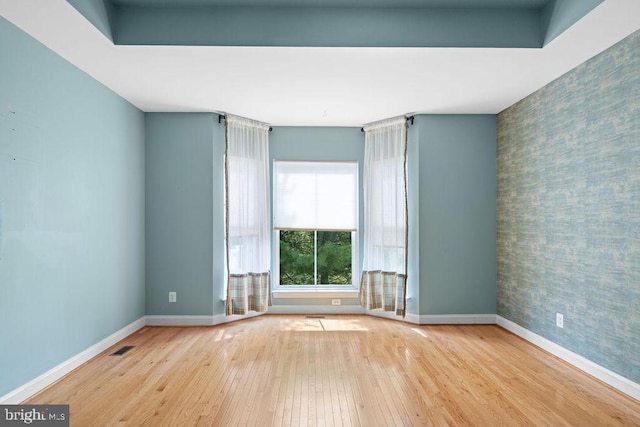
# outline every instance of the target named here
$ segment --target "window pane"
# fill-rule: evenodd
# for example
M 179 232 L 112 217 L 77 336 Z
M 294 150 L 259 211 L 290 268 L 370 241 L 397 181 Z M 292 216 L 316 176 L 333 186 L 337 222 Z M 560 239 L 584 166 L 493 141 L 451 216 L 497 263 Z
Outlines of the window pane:
M 280 230 L 280 285 L 327 285 L 352 284 L 352 233 L 340 231 Z M 314 247 L 316 243 L 317 247 L 314 255 Z
M 351 232 L 317 231 L 317 264 L 318 284 L 324 285 L 329 284 L 352 284 L 352 261 Z
M 273 208 L 274 220 L 274 229 L 302 229 L 311 230 L 315 229 L 334 230 L 356 230 L 358 221 L 357 209 L 358 199 L 358 168 L 356 162 L 311 162 L 275 161 L 273 175 L 274 183 L 274 204 Z
M 302 230 L 280 230 L 280 285 L 314 285 L 314 232 Z

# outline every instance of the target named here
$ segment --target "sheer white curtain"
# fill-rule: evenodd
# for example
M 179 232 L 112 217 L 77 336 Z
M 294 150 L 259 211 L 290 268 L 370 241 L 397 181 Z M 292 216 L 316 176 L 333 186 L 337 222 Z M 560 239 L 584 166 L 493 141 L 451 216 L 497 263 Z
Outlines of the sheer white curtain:
M 406 117 L 385 120 L 365 126 L 365 156 L 363 172 L 364 178 L 364 249 L 363 270 L 360 289 L 360 302 L 366 309 L 381 309 L 394 312 L 404 317 L 406 304 L 407 258 L 407 194 L 406 171 Z
M 226 224 L 227 288 L 226 314 L 245 314 L 249 311 L 265 312 L 271 303 L 270 282 L 270 272 L 271 256 L 270 252 L 269 197 L 269 161 L 268 146 L 269 126 L 262 123 L 227 114 L 226 119 L 226 154 L 225 158 Z

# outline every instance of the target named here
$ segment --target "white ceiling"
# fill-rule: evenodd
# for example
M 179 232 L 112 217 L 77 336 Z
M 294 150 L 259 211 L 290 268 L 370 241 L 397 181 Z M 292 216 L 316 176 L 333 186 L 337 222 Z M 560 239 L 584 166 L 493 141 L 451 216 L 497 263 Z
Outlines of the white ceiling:
M 346 48 L 115 46 L 65 0 L 0 0 L 0 14 L 67 60 L 145 112 L 228 112 L 279 126 L 355 126 L 400 114 L 465 114 L 498 113 L 593 56 L 604 50 L 640 28 L 640 0 L 607 0 L 573 26 L 542 49 L 464 48 Z

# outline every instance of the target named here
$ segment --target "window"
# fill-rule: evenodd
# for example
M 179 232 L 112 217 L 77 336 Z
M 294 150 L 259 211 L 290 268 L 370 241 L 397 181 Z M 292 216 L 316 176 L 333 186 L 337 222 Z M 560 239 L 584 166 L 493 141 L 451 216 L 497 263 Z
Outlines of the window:
M 274 231 L 275 253 L 274 278 L 276 287 L 346 287 L 353 287 L 357 272 L 358 175 L 356 162 L 331 162 L 275 161 L 273 170 L 274 182 Z

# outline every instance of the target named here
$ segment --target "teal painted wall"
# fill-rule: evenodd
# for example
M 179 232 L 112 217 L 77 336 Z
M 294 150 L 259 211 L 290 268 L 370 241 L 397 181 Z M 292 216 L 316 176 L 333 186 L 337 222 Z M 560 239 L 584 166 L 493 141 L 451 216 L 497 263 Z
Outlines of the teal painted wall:
M 224 313 L 224 306 L 220 300 L 224 294 L 224 183 L 223 160 L 225 144 L 224 126 L 217 124 L 217 114 L 146 113 L 146 120 L 146 208 L 146 272 L 147 276 L 146 299 L 146 312 L 150 315 L 208 315 Z M 168 303 L 168 291 L 177 291 L 177 303 Z
M 605 0 L 551 0 L 543 8 L 541 12 L 541 23 L 543 27 L 544 41 L 543 46 L 545 46 L 569 28 Z
M 496 115 L 417 115 L 414 127 L 418 131 L 419 181 L 419 228 L 419 306 L 421 314 L 496 314 Z
M 407 128 L 407 186 L 408 198 L 407 196 L 408 232 L 407 289 L 406 313 L 420 314 L 420 239 L 420 190 L 420 160 L 419 155 L 420 133 L 420 126 L 415 124 Z
M 0 18 L 0 185 L 0 336 L 3 344 L 0 353 L 0 397 L 91 346 L 144 315 L 144 250 L 144 114 L 5 20 Z
M 115 7 L 114 43 L 122 45 L 198 45 L 221 46 L 296 46 L 319 47 L 491 47 L 540 48 L 545 36 L 540 8 L 498 7 L 489 9 L 473 8 L 334 7 L 305 7 L 291 3 L 278 7 L 244 7 L 230 4 L 226 6 L 152 7 L 137 5 Z M 562 1 L 583 2 L 587 0 L 558 0 Z
M 640 33 L 636 33 L 499 114 L 498 127 L 498 314 L 635 382 L 640 381 L 640 186 Z M 555 327 L 556 312 L 564 314 L 564 329 Z
M 115 22 L 116 16 L 116 8 L 111 0 L 66 0 L 70 4 L 90 22 L 106 37 L 113 43 L 112 23 Z
M 459 8 L 452 0 L 448 8 L 364 7 L 353 2 L 336 7 L 321 1 L 313 8 L 296 5 L 295 1 L 281 3 L 274 8 L 240 5 L 212 6 L 191 4 L 163 7 L 146 2 L 132 6 L 116 5 L 110 0 L 66 0 L 109 39 L 117 44 L 152 45 L 270 46 L 415 47 L 521 47 L 538 48 L 547 44 L 600 4 L 604 0 L 552 0 L 536 7 L 522 8 L 505 1 L 490 9 Z M 171 27 L 170 33 L 163 30 Z

